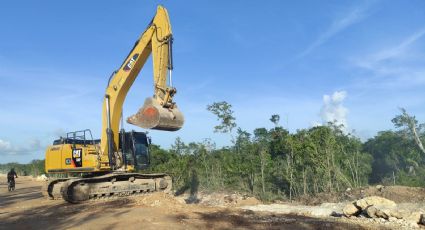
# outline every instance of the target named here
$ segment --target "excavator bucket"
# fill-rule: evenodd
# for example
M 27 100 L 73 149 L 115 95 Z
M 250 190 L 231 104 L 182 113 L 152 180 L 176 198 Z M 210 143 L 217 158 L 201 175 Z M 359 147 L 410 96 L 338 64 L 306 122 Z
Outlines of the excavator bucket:
M 167 131 L 177 131 L 183 126 L 184 120 L 183 114 L 175 106 L 173 109 L 167 108 L 162 107 L 154 98 L 146 98 L 143 107 L 139 109 L 137 113 L 127 118 L 127 123 L 135 125 L 143 128 L 150 129 L 162 130 Z

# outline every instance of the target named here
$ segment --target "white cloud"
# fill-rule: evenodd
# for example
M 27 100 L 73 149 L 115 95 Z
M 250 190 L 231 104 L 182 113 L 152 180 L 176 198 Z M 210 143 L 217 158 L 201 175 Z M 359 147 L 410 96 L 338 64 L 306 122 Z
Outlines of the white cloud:
M 409 87 L 423 85 L 425 84 L 425 60 L 424 56 L 420 50 L 414 48 L 415 43 L 425 37 L 425 27 L 422 27 L 412 34 L 406 37 L 399 43 L 393 46 L 359 57 L 353 59 L 352 62 L 354 66 L 363 70 L 369 71 L 370 73 L 364 82 L 360 82 L 359 86 L 362 88 L 366 87 L 392 89 L 403 87 Z
M 344 127 L 344 131 L 346 131 L 348 126 L 347 121 L 348 110 L 347 108 L 343 106 L 343 102 L 345 99 L 347 95 L 346 91 L 336 91 L 331 95 L 324 95 L 323 98 L 323 105 L 321 109 L 320 114 L 322 121 L 325 125 L 328 122 L 333 122 L 337 125 L 343 125 Z
M 41 143 L 39 139 L 34 139 L 29 141 L 26 146 L 17 146 L 13 145 L 8 141 L 0 139 L 0 155 L 19 155 L 30 154 L 34 152 L 42 149 Z
M 370 7 L 369 4 L 363 4 L 365 5 L 358 6 L 352 9 L 346 14 L 342 17 L 334 20 L 327 30 L 320 34 L 316 40 L 302 52 L 298 56 L 298 58 L 304 57 L 316 48 L 320 46 L 327 41 L 342 31 L 351 26 L 361 21 L 367 17 L 367 11 Z
M 0 151 L 4 149 L 6 150 L 11 148 L 11 146 L 10 142 L 6 141 L 0 139 Z
M 407 52 L 411 46 L 417 41 L 421 39 L 425 34 L 425 26 L 411 35 L 407 37 L 400 43 L 392 47 L 386 48 L 375 53 L 370 54 L 365 57 L 363 57 L 358 60 L 356 60 L 356 64 L 360 67 L 371 69 L 383 70 L 382 73 L 386 73 L 389 71 L 385 71 L 385 68 L 377 68 L 383 62 L 389 60 L 399 60 L 407 58 Z

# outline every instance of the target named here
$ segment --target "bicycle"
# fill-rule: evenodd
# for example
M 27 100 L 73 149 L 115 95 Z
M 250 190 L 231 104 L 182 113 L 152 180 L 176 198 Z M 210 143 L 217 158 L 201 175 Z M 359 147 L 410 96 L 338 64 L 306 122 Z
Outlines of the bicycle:
M 11 191 L 15 190 L 15 182 L 12 180 L 11 179 L 8 183 L 8 191 L 11 192 Z

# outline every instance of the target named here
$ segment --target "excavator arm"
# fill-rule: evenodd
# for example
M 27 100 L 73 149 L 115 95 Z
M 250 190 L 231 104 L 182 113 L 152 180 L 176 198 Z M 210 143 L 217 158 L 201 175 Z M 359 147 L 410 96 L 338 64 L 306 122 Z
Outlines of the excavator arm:
M 171 73 L 172 69 L 172 44 L 173 38 L 168 14 L 166 9 L 162 6 L 158 6 L 156 14 L 147 28 L 137 41 L 127 57 L 118 70 L 114 71 L 109 80 L 103 104 L 102 117 L 102 132 L 100 148 L 102 154 L 108 154 L 110 165 L 114 165 L 112 160 L 119 146 L 119 126 L 122 114 L 122 109 L 125 98 L 132 85 L 149 56 L 152 54 L 153 60 L 154 86 L 154 96 L 146 99 L 144 105 L 138 112 L 127 119 L 128 123 L 144 128 L 170 131 L 174 131 L 178 130 L 182 127 L 184 120 L 183 116 L 173 101 L 173 97 L 177 90 L 172 85 Z

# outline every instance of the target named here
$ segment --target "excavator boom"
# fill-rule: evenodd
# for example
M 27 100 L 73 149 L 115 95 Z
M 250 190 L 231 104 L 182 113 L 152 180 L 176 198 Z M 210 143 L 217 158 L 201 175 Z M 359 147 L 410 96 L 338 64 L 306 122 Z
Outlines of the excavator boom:
M 158 6 L 156 14 L 144 32 L 136 42 L 133 48 L 119 69 L 114 72 L 109 81 L 106 91 L 103 107 L 103 112 L 101 146 L 102 153 L 111 153 L 115 151 L 119 140 L 118 134 L 119 130 L 120 119 L 122 115 L 122 106 L 128 91 L 148 58 L 152 53 L 153 61 L 154 85 L 154 96 L 146 99 L 144 104 L 135 115 L 130 116 L 127 120 L 128 123 L 144 128 L 171 131 L 175 131 L 180 129 L 184 122 L 184 117 L 173 100 L 173 96 L 177 91 L 172 85 L 171 72 L 173 68 L 172 57 L 172 44 L 173 38 L 168 13 L 164 7 Z

